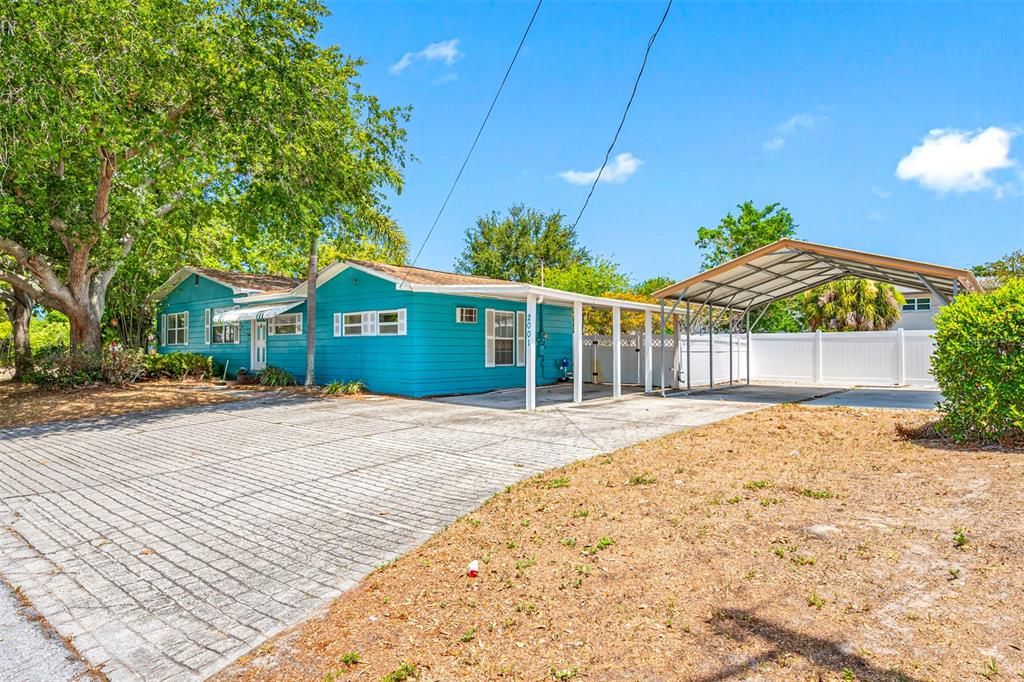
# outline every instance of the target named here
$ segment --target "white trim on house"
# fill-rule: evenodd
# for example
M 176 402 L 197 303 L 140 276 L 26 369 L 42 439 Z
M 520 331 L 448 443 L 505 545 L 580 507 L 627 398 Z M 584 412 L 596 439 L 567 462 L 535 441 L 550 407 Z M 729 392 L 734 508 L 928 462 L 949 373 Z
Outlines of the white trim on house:
M 178 312 L 168 313 L 164 315 L 164 324 L 163 341 L 165 346 L 187 346 L 189 343 L 189 311 L 180 311 Z
M 526 311 L 517 311 L 515 322 L 515 337 L 516 341 L 515 350 L 515 364 L 520 367 L 526 365 Z
M 151 303 L 161 300 L 185 280 L 194 275 L 216 283 L 229 288 L 233 294 L 244 294 L 248 292 L 257 292 L 261 290 L 235 286 L 188 266 L 184 266 L 178 270 L 147 299 Z
M 204 345 L 210 345 L 211 341 L 212 312 L 212 308 L 204 308 Z

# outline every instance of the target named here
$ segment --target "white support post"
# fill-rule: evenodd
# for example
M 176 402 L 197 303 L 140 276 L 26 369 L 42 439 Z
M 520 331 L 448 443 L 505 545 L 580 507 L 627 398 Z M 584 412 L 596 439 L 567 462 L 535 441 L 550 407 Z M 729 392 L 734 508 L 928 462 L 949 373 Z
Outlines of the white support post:
M 813 358 L 813 370 L 812 375 L 814 384 L 819 384 L 823 383 L 823 336 L 821 330 L 817 330 L 815 334 Z
M 728 314 L 728 322 L 729 326 L 728 331 L 729 359 L 729 385 L 732 386 L 733 382 L 733 355 L 734 351 L 733 342 L 733 314 L 731 309 Z
M 714 376 L 713 372 L 714 368 L 713 360 L 714 352 L 714 328 L 713 310 L 709 304 L 708 309 L 708 319 L 709 327 L 708 331 L 709 353 L 709 389 L 714 389 Z
M 583 404 L 583 377 L 584 373 L 583 364 L 583 304 L 577 300 L 573 305 L 573 404 Z
M 686 314 L 685 341 L 686 345 L 685 376 L 686 388 L 687 392 L 691 390 L 691 310 L 690 303 L 687 301 Z
M 621 380 L 622 376 L 621 327 L 621 309 L 617 306 L 612 306 L 612 349 L 613 371 L 613 398 L 620 398 L 622 393 L 622 387 Z
M 746 366 L 746 384 L 750 386 L 751 380 L 751 354 L 752 350 L 751 345 L 750 315 L 749 310 L 746 314 L 746 320 L 745 324 L 746 332 L 745 331 L 746 337 L 745 360 Z
M 904 328 L 897 328 L 897 357 L 898 371 L 897 382 L 899 386 L 903 386 L 907 384 L 906 358 L 906 349 Z
M 528 294 L 525 321 L 526 369 L 526 410 L 531 411 L 536 409 L 536 335 L 537 303 L 536 294 Z
M 672 379 L 671 384 L 674 391 L 680 389 L 679 382 L 679 375 L 681 352 L 680 315 L 672 315 L 673 337 L 673 349 L 674 349 L 671 368 L 671 375 Z
M 645 393 L 649 393 L 653 392 L 653 346 L 652 323 L 652 313 L 649 311 L 645 311 L 644 316 L 644 387 Z

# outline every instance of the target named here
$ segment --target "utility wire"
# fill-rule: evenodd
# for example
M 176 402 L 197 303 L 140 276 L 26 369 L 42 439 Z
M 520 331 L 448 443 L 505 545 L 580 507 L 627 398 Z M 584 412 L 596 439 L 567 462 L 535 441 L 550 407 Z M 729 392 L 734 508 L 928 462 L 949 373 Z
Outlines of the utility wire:
M 640 69 L 637 75 L 630 95 L 618 126 L 607 150 L 602 164 L 591 186 L 588 194 L 572 226 L 574 230 L 582 217 L 608 163 L 609 159 L 621 132 L 635 97 L 649 57 L 654 44 L 666 20 L 674 0 L 669 0 L 662 16 L 653 34 L 650 36 Z
M 471 157 L 494 108 L 531 29 L 535 19 L 544 0 L 538 0 L 532 15 L 491 103 L 461 166 L 428 232 L 414 258 L 411 265 L 414 266 L 434 231 L 453 194 L 460 179 Z M 406 278 L 404 276 L 401 284 L 404 284 Z

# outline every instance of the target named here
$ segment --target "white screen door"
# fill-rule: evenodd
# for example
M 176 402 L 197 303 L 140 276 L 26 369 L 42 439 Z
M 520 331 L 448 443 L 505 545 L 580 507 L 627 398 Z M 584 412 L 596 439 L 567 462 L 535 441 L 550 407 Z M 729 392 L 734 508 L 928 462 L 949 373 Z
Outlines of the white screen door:
M 267 321 L 262 321 L 252 320 L 251 369 L 256 372 L 266 367 L 267 357 Z

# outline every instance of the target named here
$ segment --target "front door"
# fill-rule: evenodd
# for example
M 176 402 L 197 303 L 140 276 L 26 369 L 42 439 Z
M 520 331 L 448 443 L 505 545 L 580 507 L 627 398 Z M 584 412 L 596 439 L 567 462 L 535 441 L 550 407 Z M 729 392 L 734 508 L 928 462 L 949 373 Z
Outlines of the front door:
M 262 321 L 252 320 L 251 349 L 251 370 L 256 371 L 265 369 L 267 360 L 267 321 Z

